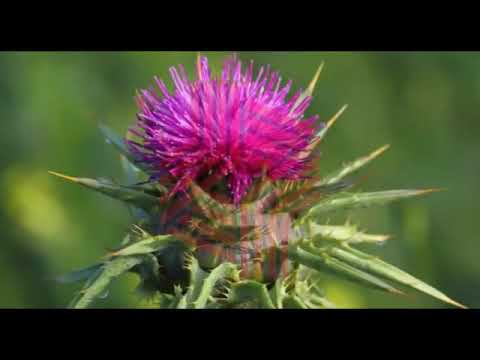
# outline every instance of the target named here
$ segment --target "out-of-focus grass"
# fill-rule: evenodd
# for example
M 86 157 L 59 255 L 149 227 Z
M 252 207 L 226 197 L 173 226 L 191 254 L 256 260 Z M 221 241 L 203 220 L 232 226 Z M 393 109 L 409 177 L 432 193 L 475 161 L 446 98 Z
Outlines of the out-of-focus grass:
M 441 187 L 449 190 L 422 199 L 410 200 L 384 208 L 370 209 L 332 216 L 331 221 L 343 222 L 346 216 L 371 232 L 392 234 L 393 238 L 387 244 L 368 249 L 442 290 L 457 300 L 473 307 L 480 305 L 480 250 L 477 218 L 480 208 L 480 168 L 478 164 L 480 125 L 477 113 L 480 97 L 480 53 L 375 53 L 251 52 L 238 54 L 243 59 L 268 64 L 296 82 L 294 88 L 306 86 L 321 60 L 326 62 L 309 114 L 318 113 L 324 121 L 347 102 L 350 107 L 329 134 L 322 146 L 322 168 L 326 173 L 343 162 L 365 154 L 386 142 L 393 146 L 361 174 L 367 176 L 361 187 L 367 190 L 412 187 Z M 105 144 L 97 130 L 97 124 L 103 121 L 122 133 L 134 121 L 136 108 L 133 98 L 135 90 L 151 86 L 154 74 L 163 77 L 169 85 L 168 67 L 182 62 L 192 75 L 196 53 L 175 53 L 110 53 L 106 52 L 44 53 L 0 53 L 0 139 L 1 191 L 0 222 L 2 233 L 0 244 L 0 307 L 61 307 L 67 304 L 77 286 L 55 284 L 54 276 L 96 261 L 119 242 L 129 222 L 127 210 L 114 201 L 49 176 L 46 171 L 55 170 L 74 175 L 113 177 L 120 180 L 121 172 L 117 154 Z M 325 277 L 324 283 L 327 293 L 343 307 L 444 307 L 444 305 L 420 295 L 401 297 L 383 294 Z M 133 291 L 137 281 L 133 275 L 116 282 L 108 297 L 97 303 L 98 307 L 153 306 L 147 303 L 138 303 Z M 226 53 L 207 53 L 217 70 Z

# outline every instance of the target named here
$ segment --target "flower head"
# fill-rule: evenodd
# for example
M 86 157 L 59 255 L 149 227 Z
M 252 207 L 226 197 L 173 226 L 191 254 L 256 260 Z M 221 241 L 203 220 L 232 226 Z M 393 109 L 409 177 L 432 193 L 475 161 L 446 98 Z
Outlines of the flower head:
M 137 115 L 137 129 L 131 129 L 132 133 L 141 138 L 142 142 L 127 141 L 140 160 L 150 165 L 153 170 L 152 178 L 167 172 L 176 179 L 176 184 L 172 189 L 172 193 L 185 189 L 189 183 L 208 173 L 225 177 L 233 202 L 238 204 L 254 180 L 263 175 L 272 180 L 293 180 L 302 178 L 310 159 L 304 155 L 314 136 L 316 116 L 305 119 L 304 113 L 311 101 L 311 96 L 304 96 L 301 90 L 287 100 L 291 85 L 291 80 L 284 85 L 278 72 L 270 72 L 270 67 L 262 67 L 254 77 L 253 62 L 249 63 L 246 69 L 242 69 L 241 61 L 234 57 L 227 59 L 218 78 L 211 73 L 207 58 L 199 57 L 197 65 L 197 78 L 193 81 L 189 80 L 182 65 L 169 69 L 175 88 L 171 94 L 162 80 L 155 78 L 160 94 L 153 89 L 141 91 L 137 99 L 140 110 Z

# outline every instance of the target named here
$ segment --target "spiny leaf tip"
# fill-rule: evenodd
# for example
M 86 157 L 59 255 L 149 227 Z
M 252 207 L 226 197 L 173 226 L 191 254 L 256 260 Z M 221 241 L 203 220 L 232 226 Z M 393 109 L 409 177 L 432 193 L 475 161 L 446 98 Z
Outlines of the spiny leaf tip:
M 67 180 L 74 182 L 78 182 L 79 180 L 79 178 L 65 175 L 63 174 L 51 171 L 48 171 L 49 174 Z

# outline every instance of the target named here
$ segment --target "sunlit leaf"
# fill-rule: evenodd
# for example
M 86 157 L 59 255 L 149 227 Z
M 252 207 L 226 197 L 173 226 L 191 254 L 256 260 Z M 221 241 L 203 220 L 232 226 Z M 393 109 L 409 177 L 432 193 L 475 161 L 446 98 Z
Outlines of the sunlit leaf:
M 136 206 L 145 210 L 150 210 L 154 207 L 159 205 L 159 199 L 156 197 L 139 190 L 133 189 L 131 187 L 118 185 L 105 180 L 99 180 L 87 178 L 81 178 L 73 177 L 50 171 L 49 173 L 61 178 L 75 183 L 113 198 Z
M 184 244 L 184 242 L 176 238 L 172 235 L 156 235 L 137 242 L 122 249 L 114 252 L 108 255 L 113 257 L 126 256 L 136 255 L 147 254 L 153 253 L 165 248 L 173 244 Z
M 328 308 L 335 308 L 335 305 L 328 301 L 319 290 L 312 281 L 308 280 L 298 280 L 295 284 L 294 292 L 301 301 L 309 308 L 315 309 Z
M 309 252 L 303 249 L 299 246 L 289 246 L 288 255 L 290 259 L 320 272 L 326 273 L 376 289 L 394 293 L 402 293 L 382 280 L 355 268 L 325 253 L 321 254 Z
M 236 266 L 230 263 L 223 263 L 215 268 L 210 272 L 203 271 L 199 266 L 197 260 L 192 256 L 190 255 L 187 266 L 190 271 L 190 285 L 187 294 L 187 306 L 198 309 L 205 308 L 209 299 L 212 295 L 216 284 L 221 280 L 232 278 L 239 279 Z
M 285 278 L 281 277 L 276 280 L 274 285 L 272 289 L 270 291 L 270 296 L 275 307 L 279 309 L 283 308 L 283 303 L 288 294 L 287 293 L 287 287 L 285 282 Z
M 338 170 L 332 173 L 327 175 L 320 180 L 316 185 L 326 185 L 335 183 L 339 181 L 348 175 L 356 171 L 369 163 L 389 148 L 389 145 L 386 145 L 365 156 L 357 159 L 344 165 Z
M 99 263 L 94 265 L 77 270 L 71 272 L 57 277 L 56 278 L 55 280 L 60 283 L 72 283 L 80 281 L 83 281 L 89 278 L 97 272 L 103 265 L 103 263 Z
M 327 239 L 337 241 L 343 243 L 380 243 L 385 241 L 390 237 L 387 235 L 378 235 L 368 234 L 358 231 L 356 226 L 347 224 L 345 225 L 320 225 L 315 223 L 311 223 L 308 225 L 309 229 L 309 235 L 312 240 L 323 239 Z
M 308 307 L 297 295 L 293 294 L 288 294 L 283 300 L 282 307 L 286 309 L 308 309 Z
M 104 263 L 102 267 L 97 271 L 87 283 L 86 285 L 78 294 L 69 305 L 70 308 L 86 308 L 97 298 L 104 294 L 111 282 L 117 277 L 128 271 L 136 265 L 142 262 L 142 257 L 122 257 Z
M 354 193 L 343 193 L 326 199 L 320 202 L 306 213 L 303 219 L 309 218 L 315 220 L 318 215 L 333 211 L 367 207 L 377 205 L 384 205 L 394 201 L 416 196 L 425 195 L 438 190 L 434 189 L 427 189 L 425 190 L 395 190 L 374 192 Z
M 342 248 L 336 247 L 329 249 L 329 253 L 336 258 L 354 267 L 383 278 L 410 287 L 447 303 L 464 308 L 464 306 L 453 300 L 431 286 L 425 283 L 405 272 L 373 256 L 364 253 L 350 247 Z
M 228 302 L 233 305 L 251 302 L 257 303 L 258 307 L 263 308 L 270 309 L 274 309 L 275 307 L 269 295 L 266 285 L 252 280 L 243 280 L 232 284 L 229 290 L 228 297 Z

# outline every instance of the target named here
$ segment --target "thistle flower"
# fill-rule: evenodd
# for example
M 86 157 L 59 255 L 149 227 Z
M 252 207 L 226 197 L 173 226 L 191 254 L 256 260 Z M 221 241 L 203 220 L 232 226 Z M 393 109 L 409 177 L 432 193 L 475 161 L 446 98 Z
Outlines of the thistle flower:
M 140 277 L 139 293 L 155 300 L 158 307 L 177 308 L 327 308 L 334 307 L 321 289 L 318 273 L 327 273 L 380 291 L 401 294 L 398 285 L 427 294 L 447 303 L 464 307 L 439 291 L 396 267 L 356 249 L 355 245 L 385 242 L 389 236 L 368 234 L 351 224 L 324 224 L 329 212 L 387 204 L 393 201 L 431 193 L 435 189 L 362 192 L 354 190 L 354 182 L 347 178 L 388 149 L 386 145 L 367 155 L 347 163 L 332 173 L 320 174 L 314 156 L 318 145 L 345 108 L 336 113 L 325 125 L 317 124 L 318 116 L 305 117 L 321 67 L 305 91 L 299 91 L 288 99 L 291 82 L 283 85 L 279 74 L 262 67 L 255 76 L 252 62 L 242 71 L 241 62 L 234 57 L 225 61 L 219 78 L 212 74 L 206 58 L 198 58 L 197 78 L 190 82 L 183 67 L 170 69 L 175 88 L 170 94 L 162 80 L 155 79 L 160 95 L 153 89 L 141 92 L 137 98 L 140 109 L 136 126 L 129 131 L 137 140 L 122 138 L 104 125 L 101 129 L 106 138 L 121 154 L 127 185 L 119 185 L 115 182 L 53 174 L 124 202 L 132 214 L 133 224 L 118 249 L 108 254 L 103 261 L 60 278 L 64 282 L 86 279 L 86 284 L 69 305 L 76 308 L 86 307 L 103 294 L 111 281 L 126 272 L 133 272 Z
M 129 141 L 131 151 L 152 168 L 152 177 L 160 178 L 167 172 L 178 180 L 172 191 L 185 190 L 189 183 L 209 173 L 226 177 L 232 200 L 238 205 L 255 179 L 263 175 L 272 180 L 296 180 L 301 178 L 308 164 L 308 159 L 302 156 L 314 138 L 317 115 L 304 120 L 304 113 L 311 101 L 311 95 L 301 98 L 302 90 L 287 100 L 292 82 L 282 85 L 282 79 L 277 72 L 270 73 L 270 68 L 261 67 L 255 78 L 252 61 L 243 72 L 241 62 L 234 57 L 224 62 L 221 74 L 218 78 L 211 73 L 207 58 L 198 58 L 197 79 L 190 82 L 183 67 L 169 69 L 176 89 L 171 95 L 162 80 L 155 79 L 162 98 L 153 90 L 141 92 L 138 97 L 139 112 L 137 116 L 139 132 L 132 128 L 131 132 L 141 138 L 141 143 Z

